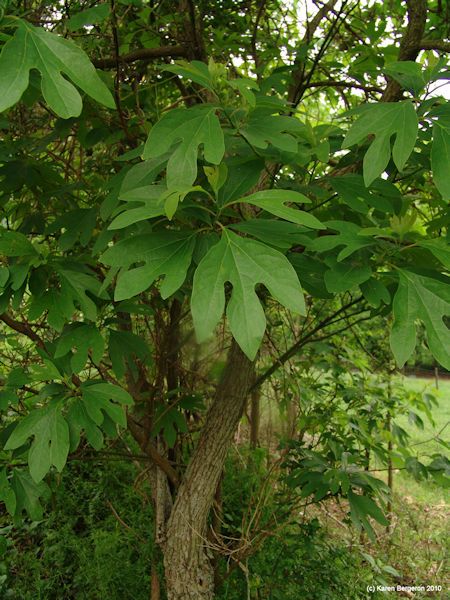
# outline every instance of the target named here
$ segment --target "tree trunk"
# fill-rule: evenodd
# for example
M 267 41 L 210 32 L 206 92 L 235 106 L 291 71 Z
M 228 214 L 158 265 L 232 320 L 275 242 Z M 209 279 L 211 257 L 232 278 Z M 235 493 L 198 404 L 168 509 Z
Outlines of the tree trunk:
M 253 450 L 259 445 L 260 414 L 260 398 L 261 394 L 259 388 L 256 389 L 251 392 L 251 403 L 250 426 L 250 445 Z
M 167 527 L 167 539 L 164 549 L 164 560 L 167 594 L 168 600 L 211 600 L 214 596 L 214 578 L 213 569 L 207 554 L 207 521 L 228 450 L 232 442 L 234 433 L 243 411 L 248 391 L 254 375 L 254 364 L 242 352 L 233 340 L 221 382 L 217 389 L 214 401 L 206 417 L 206 421 L 197 446 L 194 452 L 178 491 Z

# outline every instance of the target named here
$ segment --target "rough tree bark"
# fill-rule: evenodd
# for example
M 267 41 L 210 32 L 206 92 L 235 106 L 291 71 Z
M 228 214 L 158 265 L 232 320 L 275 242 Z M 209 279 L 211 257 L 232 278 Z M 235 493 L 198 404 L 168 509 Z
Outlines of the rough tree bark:
M 167 540 L 164 547 L 164 560 L 166 584 L 168 600 L 211 600 L 214 595 L 214 574 L 207 552 L 207 521 L 217 487 L 223 468 L 227 452 L 232 442 L 233 435 L 243 411 L 250 386 L 254 378 L 254 363 L 246 357 L 233 340 L 229 353 L 226 366 L 212 405 L 207 415 L 205 425 L 198 443 L 177 493 L 172 512 L 167 525 Z
M 259 444 L 260 417 L 260 399 L 261 393 L 259 388 L 256 389 L 251 392 L 251 400 L 250 423 L 250 444 L 251 448 L 255 449 Z

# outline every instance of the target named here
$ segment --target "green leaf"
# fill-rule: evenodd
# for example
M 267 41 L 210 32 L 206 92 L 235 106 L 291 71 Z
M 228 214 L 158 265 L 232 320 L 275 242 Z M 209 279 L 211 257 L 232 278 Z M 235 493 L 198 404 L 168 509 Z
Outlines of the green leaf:
M 3 389 L 0 393 L 0 410 L 7 410 L 10 406 L 14 406 L 18 403 L 18 399 L 16 395 L 12 390 L 8 389 Z
M 102 22 L 108 17 L 111 11 L 110 5 L 107 3 L 99 3 L 92 7 L 75 13 L 67 22 L 67 26 L 70 31 L 75 31 L 85 26 L 94 25 Z
M 331 265 L 331 268 L 325 273 L 324 278 L 326 286 L 329 292 L 335 293 L 339 293 L 350 290 L 368 280 L 373 272 L 368 265 L 362 265 L 348 261 L 344 262 L 337 262 Z
M 187 271 L 190 265 L 195 244 L 194 235 L 182 232 L 166 231 L 156 233 L 132 236 L 120 242 L 105 252 L 100 259 L 102 263 L 115 267 L 122 267 L 126 270 L 132 263 L 145 262 L 144 266 L 122 271 L 118 278 L 115 293 L 115 300 L 121 300 L 130 298 L 149 288 L 158 277 L 165 275 L 164 281 L 161 286 L 161 295 L 164 299 L 170 296 L 181 287 L 186 277 Z
M 95 393 L 99 397 L 107 399 L 111 399 L 116 401 L 121 404 L 126 405 L 132 404 L 133 400 L 129 393 L 121 387 L 108 383 L 97 383 L 93 384 L 89 383 L 83 389 L 83 393 L 87 391 L 90 393 Z
M 82 100 L 77 90 L 62 74 L 66 75 L 79 87 L 98 102 L 113 109 L 115 105 L 112 95 L 97 74 L 94 67 L 84 52 L 76 46 L 73 42 L 23 21 L 19 21 L 15 36 L 4 45 L 0 58 L 0 112 L 16 104 L 29 85 L 29 74 L 31 69 L 37 69 L 41 74 L 42 81 L 41 85 L 44 98 L 46 102 L 54 112 L 63 118 L 78 116 L 82 109 Z
M 388 289 L 377 279 L 372 277 L 361 284 L 360 288 L 364 296 L 371 306 L 375 308 L 379 307 L 382 301 L 385 304 L 389 305 L 391 298 Z
M 228 176 L 224 184 L 220 189 L 218 195 L 218 201 L 221 206 L 241 197 L 253 187 L 258 182 L 261 172 L 264 167 L 264 162 L 259 159 L 237 161 L 229 161 L 226 163 L 228 171 Z
M 18 232 L 0 229 L 0 254 L 11 257 L 30 256 L 37 256 L 37 252 L 33 246 L 24 235 Z
M 214 164 L 219 164 L 223 157 L 225 149 L 223 132 L 214 107 L 203 105 L 185 109 L 175 109 L 168 112 L 161 118 L 151 130 L 143 151 L 143 159 L 160 156 L 169 150 L 173 144 L 178 143 L 177 147 L 168 161 L 166 175 L 168 189 L 181 189 L 192 186 L 197 176 L 197 159 L 199 146 L 203 146 L 205 160 Z
M 250 90 L 260 90 L 258 85 L 254 80 L 240 78 L 227 81 L 227 85 L 233 89 L 236 89 L 247 102 L 250 107 L 255 107 L 256 101 L 255 94 Z
M 416 344 L 416 319 L 422 320 L 426 329 L 429 347 L 434 356 L 446 369 L 450 369 L 450 332 L 443 319 L 450 314 L 450 284 L 444 282 L 419 275 L 410 271 L 399 270 L 399 285 L 393 303 L 394 324 L 391 331 L 390 342 L 393 353 L 399 366 L 403 366 L 413 352 Z
M 221 165 L 210 167 L 203 167 L 204 172 L 207 177 L 208 181 L 216 196 L 225 183 L 227 179 L 228 173 L 228 168 L 225 162 L 220 164 Z
M 349 490 L 348 497 L 352 521 L 358 526 L 362 525 L 372 540 L 375 541 L 375 537 L 373 529 L 368 519 L 369 516 L 372 517 L 382 525 L 387 526 L 390 524 L 379 507 L 370 497 L 356 494 Z
M 37 521 L 41 520 L 43 515 L 42 507 L 39 500 L 48 490 L 47 485 L 43 482 L 36 483 L 27 472 L 22 471 L 18 469 L 14 469 L 11 481 L 11 486 L 14 492 L 16 499 L 16 517 L 20 517 L 25 509 L 31 519 Z
M 401 196 L 399 191 L 394 185 L 382 180 L 378 180 L 372 185 L 370 189 L 365 186 L 363 177 L 355 174 L 347 174 L 342 176 L 330 177 L 328 181 L 339 196 L 341 200 L 353 210 L 363 214 L 367 214 L 370 206 L 380 211 L 388 213 L 394 212 L 394 207 L 393 203 L 394 197 L 389 197 L 395 194 L 399 196 L 401 206 Z
M 131 396 L 123 389 L 117 386 L 106 383 L 95 383 L 87 382 L 81 386 L 83 403 L 87 413 L 94 423 L 98 426 L 103 424 L 106 415 L 114 422 L 126 428 L 126 416 L 122 405 L 128 405 L 133 403 Z
M 261 243 L 242 238 L 229 231 L 224 231 L 221 240 L 209 250 L 198 266 L 194 276 L 191 306 L 195 329 L 200 342 L 211 336 L 224 311 L 225 305 L 224 283 L 230 282 L 233 288 L 226 312 L 232 334 L 244 352 L 251 360 L 255 357 L 265 331 L 266 322 L 264 312 L 255 289 L 256 285 L 262 283 L 276 300 L 289 309 L 304 315 L 305 308 L 302 290 L 294 269 L 284 255 Z
M 265 110 L 256 109 L 252 112 L 249 120 L 239 132 L 247 139 L 249 143 L 257 148 L 266 149 L 270 143 L 280 150 L 293 153 L 297 151 L 298 141 L 292 134 L 302 131 L 302 124 L 296 119 L 292 117 L 277 115 L 268 115 Z
M 62 379 L 61 373 L 59 372 L 57 368 L 51 361 L 47 359 L 43 359 L 43 364 L 33 364 L 30 369 L 33 381 L 53 381 Z
M 450 200 L 450 179 L 449 175 L 450 169 L 450 102 L 446 102 L 448 103 L 442 108 L 438 119 L 433 122 L 433 139 L 431 151 L 431 164 L 434 183 L 445 201 Z
M 0 471 L 0 501 L 4 502 L 6 508 L 10 515 L 14 517 L 16 510 L 16 499 L 15 495 L 7 478 L 6 472 L 5 468 Z
M 94 321 L 97 316 L 97 306 L 90 296 L 105 298 L 101 291 L 101 283 L 91 275 L 89 270 L 81 265 L 65 263 L 63 265 L 54 265 L 60 282 L 60 289 L 50 288 L 42 295 L 33 297 L 28 312 L 29 319 L 37 319 L 44 311 L 48 311 L 47 318 L 48 323 L 58 331 L 61 331 L 64 326 L 65 322 L 72 319 L 74 312 L 81 310 L 87 319 Z
M 402 87 L 417 96 L 425 86 L 427 82 L 425 81 L 424 74 L 420 65 L 413 61 L 396 61 L 388 64 L 382 71 L 397 81 Z
M 426 467 L 415 457 L 407 457 L 405 461 L 405 466 L 407 471 L 418 481 L 423 480 L 428 478 L 428 471 Z
M 113 370 L 115 374 L 119 379 L 123 377 L 127 368 L 133 369 L 137 360 L 145 361 L 149 358 L 150 354 L 148 346 L 142 338 L 130 332 L 110 330 L 109 343 L 108 350 L 112 365 Z
M 119 198 L 126 201 L 132 207 L 126 206 L 124 212 L 115 217 L 107 229 L 114 230 L 121 229 L 135 223 L 166 214 L 164 203 L 165 202 L 164 193 L 168 191 L 165 186 L 159 185 L 149 185 L 136 188 L 120 193 Z M 135 207 L 134 203 L 143 203 L 143 206 Z
M 173 65 L 166 66 L 163 70 L 188 78 L 205 88 L 212 90 L 213 88 L 213 83 L 210 71 L 209 72 L 208 67 L 204 62 L 198 61 L 193 61 L 189 62 L 179 60 Z
M 84 400 L 77 398 L 75 402 L 71 405 L 66 418 L 69 426 L 70 440 L 70 448 L 71 452 L 76 450 L 80 441 L 81 431 L 85 432 L 86 438 L 93 448 L 97 450 L 101 449 L 104 443 L 103 434 L 101 430 L 95 422 L 89 415 Z
M 296 271 L 303 287 L 308 293 L 315 297 L 322 298 L 332 298 L 333 296 L 327 289 L 324 282 L 324 276 L 327 269 L 326 265 L 317 259 L 304 253 L 290 253 L 288 257 Z
M 25 444 L 29 437 L 34 436 L 28 455 L 28 462 L 31 476 L 35 482 L 41 481 L 53 464 L 60 472 L 65 465 L 69 449 L 69 432 L 67 423 L 61 414 L 60 404 L 56 402 L 45 408 L 35 410 L 19 421 L 5 445 L 5 450 L 17 448 Z
M 419 246 L 427 249 L 448 269 L 450 269 L 450 247 L 449 242 L 442 238 L 435 239 L 420 241 L 418 244 Z
M 5 286 L 9 279 L 9 275 L 10 275 L 8 267 L 4 266 L 0 266 L 0 288 L 2 288 Z M 0 239 L 0 246 L 1 244 L 1 237 Z
M 93 363 L 98 365 L 103 355 L 104 347 L 104 341 L 99 331 L 94 326 L 85 324 L 76 323 L 68 326 L 63 332 L 57 344 L 56 350 L 54 355 L 55 359 L 62 357 L 72 351 L 71 364 L 74 373 L 79 373 L 85 366 L 89 356 L 91 356 Z
M 159 174 L 165 166 L 171 154 L 167 153 L 166 154 L 153 159 L 141 162 L 132 166 L 126 173 L 120 186 L 119 193 L 119 199 L 127 199 L 124 195 L 131 192 L 136 189 L 154 184 Z M 139 157 L 142 153 L 144 145 L 141 146 L 139 153 Z
M 258 207 L 274 215 L 291 222 L 315 229 L 324 229 L 323 224 L 315 217 L 311 214 L 307 212 L 285 206 L 286 202 L 291 202 L 304 204 L 311 201 L 302 194 L 293 191 L 287 190 L 272 189 L 258 192 L 235 201 L 232 203 L 244 202 Z
M 380 103 L 366 106 L 362 114 L 352 126 L 343 141 L 342 148 L 348 148 L 366 139 L 372 133 L 375 137 L 364 157 L 363 166 L 364 180 L 367 187 L 387 168 L 391 154 L 391 136 L 396 135 L 392 151 L 393 160 L 399 171 L 403 169 L 414 147 L 418 131 L 418 119 L 413 105 L 411 101 L 391 103 Z
M 179 203 L 182 202 L 189 193 L 197 191 L 207 193 L 201 186 L 194 186 L 182 190 L 170 189 L 163 193 L 161 199 L 164 203 L 164 211 L 168 219 L 171 220 L 175 214 L 178 208 Z
M 152 433 L 155 435 L 162 431 L 164 439 L 169 447 L 174 447 L 176 440 L 178 431 L 187 433 L 188 429 L 185 415 L 179 410 L 184 407 L 180 405 L 171 407 L 162 404 L 157 407 L 155 418 L 155 422 Z
M 88 292 L 95 296 L 100 296 L 100 282 L 83 269 L 76 266 L 70 267 L 69 265 L 57 266 L 55 269 L 59 275 L 61 284 L 61 294 L 69 298 L 73 305 L 79 306 L 89 320 L 95 320 L 97 315 L 97 307 L 94 301 L 89 297 Z M 65 313 L 69 318 L 72 315 Z
M 59 247 L 64 251 L 72 248 L 78 240 L 84 248 L 90 241 L 96 224 L 97 210 L 95 209 L 76 209 L 65 213 L 59 218 L 48 228 L 48 232 L 52 233 L 57 231 L 64 230 L 59 239 Z
M 345 246 L 337 255 L 337 261 L 340 262 L 347 258 L 360 249 L 373 245 L 375 242 L 359 235 L 361 228 L 354 223 L 341 221 L 328 221 L 322 227 L 338 231 L 340 234 L 332 235 L 326 235 L 316 238 L 307 245 L 308 249 L 318 252 L 325 252 L 340 246 Z
M 268 244 L 284 250 L 288 249 L 295 245 L 304 245 L 310 239 L 305 236 L 307 229 L 299 225 L 283 221 L 258 218 L 229 225 L 233 229 L 251 235 Z

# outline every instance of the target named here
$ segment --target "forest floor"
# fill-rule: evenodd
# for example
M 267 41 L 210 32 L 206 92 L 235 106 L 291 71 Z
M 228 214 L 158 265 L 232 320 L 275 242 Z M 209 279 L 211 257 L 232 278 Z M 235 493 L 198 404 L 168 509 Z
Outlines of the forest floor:
M 404 595 L 419 600 L 423 598 L 450 598 L 450 566 L 449 562 L 450 550 L 450 490 L 441 487 L 429 480 L 417 481 L 405 471 L 396 470 L 394 474 L 393 490 L 394 494 L 392 522 L 389 530 L 377 529 L 377 545 L 372 545 L 366 538 L 361 540 L 367 553 L 374 558 L 374 570 L 383 564 L 396 568 L 402 585 L 417 586 L 442 586 L 442 590 Z M 422 457 L 425 462 L 435 453 L 449 454 L 445 447 L 436 440 L 437 436 L 450 443 L 450 380 L 439 380 L 439 389 L 436 389 L 434 379 L 409 377 L 399 377 L 398 383 L 408 390 L 433 394 L 439 405 L 433 408 L 432 413 L 434 424 L 424 417 L 422 430 L 410 422 L 407 415 L 397 418 L 395 422 L 410 434 L 412 443 L 417 450 L 417 457 Z M 342 528 L 336 529 L 336 517 L 332 513 L 324 518 L 329 520 L 330 531 L 342 536 Z M 347 530 L 348 543 L 355 544 L 356 536 L 351 531 Z

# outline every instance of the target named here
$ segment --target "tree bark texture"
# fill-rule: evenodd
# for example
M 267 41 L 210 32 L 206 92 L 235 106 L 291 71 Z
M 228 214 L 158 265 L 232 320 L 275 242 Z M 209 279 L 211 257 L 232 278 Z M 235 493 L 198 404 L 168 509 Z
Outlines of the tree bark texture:
M 233 340 L 221 381 L 218 386 L 213 403 L 207 414 L 205 425 L 198 443 L 179 488 L 167 526 L 167 539 L 164 549 L 164 565 L 168 600 L 211 600 L 214 596 L 214 575 L 207 549 L 207 520 L 222 471 L 228 450 L 232 442 L 234 433 L 242 415 L 249 389 L 254 377 L 254 363 L 246 357 Z
M 258 448 L 259 442 L 260 418 L 260 398 L 261 396 L 260 389 L 254 389 L 251 394 L 251 400 L 250 423 L 250 445 L 252 449 Z

